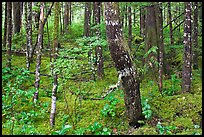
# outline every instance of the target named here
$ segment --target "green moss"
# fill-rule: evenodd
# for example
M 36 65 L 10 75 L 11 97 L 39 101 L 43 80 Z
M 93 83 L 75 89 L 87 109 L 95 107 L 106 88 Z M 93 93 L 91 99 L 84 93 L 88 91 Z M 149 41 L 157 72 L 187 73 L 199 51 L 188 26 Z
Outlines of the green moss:
M 177 117 L 179 118 L 176 118 L 173 122 L 172 120 L 171 125 L 175 125 L 179 128 L 183 128 L 181 129 L 185 128 L 183 129 L 188 128 L 193 128 L 194 126 L 194 125 L 191 118 Z
M 155 128 L 147 125 L 146 125 L 142 127 L 138 127 L 140 128 L 134 130 L 131 135 L 158 135 L 158 134 Z

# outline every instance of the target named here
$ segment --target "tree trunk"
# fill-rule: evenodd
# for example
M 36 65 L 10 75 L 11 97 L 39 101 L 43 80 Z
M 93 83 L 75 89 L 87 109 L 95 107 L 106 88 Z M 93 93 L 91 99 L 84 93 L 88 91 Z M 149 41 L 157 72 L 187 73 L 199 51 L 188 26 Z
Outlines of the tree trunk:
M 5 2 L 5 13 L 3 14 L 5 14 L 4 27 L 4 34 L 3 43 L 3 47 L 6 47 L 7 35 L 7 2 Z
M 69 11 L 68 2 L 65 2 L 64 16 L 64 30 L 66 34 L 68 33 L 68 29 L 69 19 Z
M 85 10 L 84 25 L 84 35 L 85 37 L 89 37 L 91 33 L 90 32 L 91 18 L 91 2 L 86 2 L 85 5 Z
M 72 23 L 72 5 L 71 7 L 72 3 L 70 2 L 68 2 L 69 8 L 69 23 L 70 27 Z
M 124 12 L 125 16 L 125 22 L 124 20 L 125 24 L 125 29 L 127 26 L 128 19 L 127 10 L 127 3 L 125 6 L 125 14 Z
M 128 45 L 131 51 L 132 41 L 132 20 L 131 16 L 132 16 L 131 10 L 131 6 L 128 6 Z
M 59 21 L 60 25 L 60 34 L 64 33 L 63 32 L 63 28 L 61 27 L 63 27 L 62 20 L 62 12 L 63 14 L 62 9 L 64 8 L 61 8 L 61 3 L 63 5 L 63 2 L 61 2 L 60 4 L 60 8 L 59 11 L 60 9 L 59 15 L 60 13 L 59 19 L 60 23 Z M 63 7 L 64 6 L 62 6 L 62 7 Z
M 13 14 L 14 28 L 14 34 L 21 32 L 20 31 L 21 20 L 20 5 L 21 2 L 13 2 Z
M 193 58 L 194 65 L 193 66 L 194 69 L 198 69 L 198 2 L 194 2 L 194 6 L 193 10 L 194 9 L 193 24 L 193 30 L 194 28 L 193 33 L 193 45 L 194 49 Z
M 158 86 L 159 88 L 159 92 L 162 93 L 163 89 L 163 59 L 164 61 L 163 57 L 164 51 L 163 34 L 163 25 L 162 10 L 162 3 L 160 2 L 159 1 L 158 5 L 154 5 L 156 6 L 156 12 L 154 13 L 158 13 L 156 15 L 156 26 L 157 36 L 158 50 L 159 48 L 158 52 L 158 56 L 159 68 L 159 82 Z
M 192 71 L 192 54 L 191 37 L 191 15 L 192 3 L 190 2 L 185 2 L 185 14 L 184 19 L 185 17 L 184 28 L 184 52 L 183 59 L 182 76 L 182 93 L 189 92 L 190 92 L 191 88 Z
M 173 30 L 172 26 L 172 22 L 171 9 L 171 4 L 172 3 L 168 2 L 168 16 L 169 14 L 168 19 L 169 17 L 168 22 L 169 20 L 168 24 L 169 22 L 170 36 L 170 42 L 172 46 L 174 42 L 173 39 L 173 32 L 172 28 Z
M 38 98 L 38 94 L 40 83 L 40 67 L 41 63 L 42 47 L 43 35 L 43 31 L 44 23 L 43 25 L 44 19 L 44 2 L 41 2 L 40 11 L 39 29 L 38 36 L 37 51 L 36 66 L 36 79 L 35 84 L 36 92 L 34 94 L 34 102 L 36 102 Z
M 26 58 L 26 62 L 27 70 L 29 70 L 30 66 L 31 59 L 32 45 L 32 2 L 25 2 L 25 11 L 26 9 L 25 13 L 26 27 L 26 31 L 27 47 Z M 28 11 L 27 10 L 27 5 L 28 7 Z M 28 13 L 28 17 L 27 14 L 27 12 Z
M 128 118 L 129 124 L 129 125 L 134 126 L 139 126 L 138 121 L 141 117 L 142 113 L 141 100 L 140 98 L 139 81 L 136 80 L 136 73 L 131 57 L 129 53 L 128 45 L 125 42 L 122 35 L 122 31 L 121 27 L 119 23 L 119 6 L 118 2 L 105 2 L 105 14 L 106 30 L 106 34 L 112 59 L 115 63 L 115 66 L 118 72 L 119 76 L 122 80 L 122 85 L 124 89 L 124 94 L 125 94 L 124 98 L 126 107 L 126 113 Z
M 11 68 L 11 53 L 12 39 L 12 2 L 7 2 L 7 11 L 8 23 L 7 30 L 8 34 L 7 32 L 8 36 L 7 35 L 8 40 L 8 44 L 7 51 L 8 56 L 7 65 L 8 68 Z
M 145 34 L 145 11 L 144 7 L 140 7 L 140 34 L 143 38 Z
M 102 79 L 104 75 L 103 64 L 103 50 L 101 45 L 97 45 L 95 51 L 96 61 L 97 73 L 98 79 Z M 95 20 L 94 18 L 95 22 L 95 26 L 96 24 L 97 26 L 95 30 L 95 33 L 97 37 L 98 41 L 100 38 L 100 25 L 99 27 L 100 23 L 100 8 L 101 10 L 100 4 L 101 6 L 100 2 L 94 2 L 94 12 L 95 16 L 94 14 Z
M 58 33 L 59 23 L 59 17 L 60 11 L 59 4 L 57 1 L 55 4 L 54 16 L 55 14 L 54 19 L 54 25 L 53 40 L 53 48 L 54 62 L 56 62 L 58 47 L 58 39 L 59 31 Z M 58 84 L 58 76 L 54 70 L 53 72 L 53 76 L 54 80 L 52 94 L 52 103 L 51 107 L 50 120 L 50 124 L 52 128 L 55 124 L 55 120 L 56 106 L 56 96 Z M 55 66 L 52 67 L 55 68 Z

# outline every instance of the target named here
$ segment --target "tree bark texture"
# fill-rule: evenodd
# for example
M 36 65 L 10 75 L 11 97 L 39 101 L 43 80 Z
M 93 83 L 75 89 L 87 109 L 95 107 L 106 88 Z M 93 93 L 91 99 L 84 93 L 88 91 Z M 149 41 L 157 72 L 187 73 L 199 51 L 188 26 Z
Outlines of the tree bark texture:
M 53 36 L 54 34 L 53 39 L 53 48 L 54 62 L 56 61 L 58 49 L 58 38 L 59 32 L 58 27 L 59 29 L 59 16 L 60 12 L 59 11 L 59 4 L 57 1 L 55 4 L 54 16 L 55 14 L 54 19 L 54 31 Z M 50 120 L 50 124 L 52 128 L 55 124 L 55 120 L 56 106 L 56 96 L 58 85 L 58 76 L 55 72 L 54 70 L 53 72 L 53 76 L 54 80 L 53 84 L 52 97 L 52 103 L 51 107 Z M 53 68 L 55 67 L 53 64 Z
M 193 10 L 194 8 L 193 23 L 193 46 L 194 50 L 193 55 L 193 63 L 194 61 L 193 66 L 194 69 L 198 69 L 198 2 L 194 2 L 194 6 Z
M 13 29 L 12 24 L 12 2 L 7 2 L 7 11 L 8 23 L 7 30 L 8 34 L 7 32 L 8 37 L 7 35 L 8 40 L 7 53 L 8 56 L 7 59 L 8 57 L 7 62 L 7 67 L 11 68 L 11 53 L 12 39 L 12 27 Z
M 172 21 L 171 8 L 171 2 L 168 2 L 168 19 L 169 17 L 168 22 L 169 20 L 168 24 L 169 22 L 170 36 L 170 42 L 172 46 L 174 42 L 173 37 L 173 32 L 172 28 L 173 30 L 172 25 Z
M 26 14 L 25 18 L 26 22 L 26 31 L 27 47 L 26 58 L 26 62 L 27 70 L 29 70 L 30 66 L 31 59 L 32 45 L 32 2 L 27 2 L 23 3 L 25 4 L 25 10 L 29 10 L 27 11 L 25 11 L 25 16 Z
M 159 71 L 159 76 L 158 81 L 159 81 L 158 85 L 160 93 L 162 94 L 163 88 L 163 65 L 164 55 L 163 57 L 164 51 L 163 35 L 163 25 L 162 10 L 162 3 L 160 2 L 155 5 L 156 7 L 156 12 L 154 13 L 158 13 L 156 15 L 156 26 L 157 36 L 158 50 L 159 48 L 158 53 Z
M 131 10 L 131 6 L 128 6 L 128 45 L 131 51 L 132 41 L 132 20 L 131 16 L 132 16 Z
M 90 30 L 91 32 L 90 28 L 91 24 L 91 2 L 85 2 L 85 10 L 84 25 L 84 35 L 85 37 L 89 37 L 91 33 Z
M 129 53 L 129 48 L 127 44 L 124 40 L 122 35 L 122 31 L 121 27 L 119 23 L 119 7 L 118 2 L 105 2 L 105 16 L 106 30 L 106 34 L 112 59 L 115 63 L 115 66 L 118 72 L 119 76 L 122 80 L 122 85 L 124 89 L 124 97 L 126 109 L 126 112 L 129 123 L 129 125 L 134 126 L 138 126 L 138 121 L 141 117 L 142 113 L 141 100 L 140 98 L 139 81 L 136 80 L 136 73 L 131 57 Z
M 145 34 L 145 8 L 144 7 L 140 7 L 140 34 L 143 38 Z
M 35 84 L 36 92 L 34 94 L 34 102 L 36 102 L 38 98 L 38 94 L 40 83 L 40 67 L 41 63 L 42 47 L 43 36 L 44 20 L 44 2 L 41 2 L 40 11 L 40 17 L 39 24 L 38 37 L 37 50 L 36 55 L 37 53 L 36 64 L 36 73 L 35 75 L 36 79 Z
M 4 14 L 5 14 L 4 27 L 4 34 L 3 43 L 3 47 L 6 47 L 7 35 L 7 2 L 5 2 L 5 10 Z
M 97 70 L 97 75 L 98 79 L 102 79 L 104 75 L 103 64 L 103 50 L 101 45 L 97 45 L 95 49 L 96 64 Z M 100 12 L 101 6 L 100 2 L 94 2 L 94 12 L 95 16 L 94 14 L 95 25 L 97 25 L 96 30 L 95 28 L 95 33 L 98 40 L 100 39 L 100 25 L 99 27 L 100 23 Z
M 21 19 L 20 4 L 22 2 L 13 2 L 13 14 L 14 28 L 14 34 L 21 32 L 20 31 L 21 23 Z
M 189 92 L 190 92 L 191 88 L 192 71 L 192 53 L 191 36 L 191 16 L 192 2 L 185 2 L 185 14 L 184 19 L 185 17 L 184 28 L 184 50 L 183 59 L 182 76 L 182 93 Z

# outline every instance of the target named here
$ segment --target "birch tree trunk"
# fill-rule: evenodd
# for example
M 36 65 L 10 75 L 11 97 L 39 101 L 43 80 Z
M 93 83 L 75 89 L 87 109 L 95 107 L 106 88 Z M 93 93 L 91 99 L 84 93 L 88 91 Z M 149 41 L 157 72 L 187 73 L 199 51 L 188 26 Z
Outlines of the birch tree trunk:
M 121 27 L 119 23 L 119 6 L 118 2 L 105 2 L 105 16 L 106 30 L 106 34 L 112 59 L 115 63 L 115 66 L 122 81 L 122 85 L 124 89 L 124 97 L 126 109 L 126 112 L 129 123 L 130 126 L 134 126 L 138 127 L 139 126 L 138 121 L 141 117 L 142 113 L 141 101 L 140 96 L 140 92 L 139 87 L 140 83 L 136 78 L 136 72 L 130 55 L 128 46 L 124 39 L 122 35 L 122 31 Z
M 41 2 L 40 11 L 39 29 L 38 36 L 37 50 L 36 55 L 37 53 L 36 64 L 36 70 L 35 75 L 36 79 L 35 84 L 36 92 L 34 94 L 34 102 L 36 102 L 38 98 L 38 94 L 40 83 L 40 67 L 41 63 L 42 47 L 43 36 L 44 18 L 44 2 Z
M 27 45 L 26 60 L 26 66 L 28 71 L 30 67 L 31 58 L 32 46 L 32 2 L 26 2 L 24 3 L 25 5 L 25 13 L 26 29 L 26 33 Z
M 53 61 L 55 62 L 57 57 L 58 47 L 58 41 L 59 29 L 58 31 L 59 27 L 59 19 L 60 9 L 59 4 L 57 1 L 54 6 L 54 24 L 53 41 L 53 51 L 54 59 Z M 53 76 L 54 80 L 53 84 L 52 97 L 51 109 L 50 118 L 50 124 L 52 128 L 55 124 L 55 120 L 56 106 L 56 96 L 58 84 L 58 76 L 54 70 L 53 72 Z M 53 64 L 53 71 L 55 67 Z
M 5 13 L 4 11 L 5 16 L 4 25 L 4 34 L 3 43 L 3 47 L 6 47 L 7 35 L 7 2 L 5 2 L 5 11 L 4 9 Z

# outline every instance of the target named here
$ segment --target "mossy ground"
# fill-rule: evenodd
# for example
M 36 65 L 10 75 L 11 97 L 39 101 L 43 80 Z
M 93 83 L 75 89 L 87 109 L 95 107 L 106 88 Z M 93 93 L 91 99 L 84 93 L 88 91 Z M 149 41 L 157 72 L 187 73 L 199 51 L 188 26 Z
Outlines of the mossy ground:
M 41 134 L 51 134 L 53 131 L 60 130 L 65 123 L 73 126 L 66 134 L 75 134 L 77 130 L 83 129 L 87 129 L 89 125 L 93 125 L 94 122 L 98 122 L 111 130 L 112 134 L 116 134 L 112 129 L 117 129 L 117 134 L 148 135 L 151 134 L 159 134 L 158 130 L 156 127 L 157 122 L 161 122 L 163 126 L 176 126 L 176 130 L 172 134 L 193 134 L 197 133 L 202 134 L 202 128 L 195 128 L 195 124 L 201 126 L 202 117 L 198 114 L 202 112 L 202 83 L 200 75 L 200 71 L 193 71 L 193 76 L 192 93 L 181 94 L 177 90 L 177 94 L 172 96 L 161 96 L 155 83 L 150 83 L 149 80 L 144 80 L 141 84 L 141 95 L 149 99 L 149 103 L 153 112 L 152 119 L 144 121 L 144 125 L 136 129 L 133 129 L 128 126 L 125 116 L 125 108 L 122 89 L 118 89 L 112 93 L 119 101 L 116 106 L 116 115 L 113 117 L 103 117 L 100 112 L 108 101 L 109 100 L 84 100 L 79 97 L 81 96 L 71 93 L 78 91 L 88 93 L 88 97 L 99 97 L 106 91 L 109 86 L 117 82 L 117 73 L 112 61 L 111 62 L 108 50 L 105 54 L 105 58 L 109 59 L 109 61 L 105 60 L 104 64 L 105 72 L 105 76 L 103 80 L 97 80 L 94 82 L 91 78 L 90 73 L 81 74 L 76 76 L 74 80 L 69 80 L 60 87 L 58 88 L 57 99 L 57 106 L 55 123 L 55 127 L 51 129 L 49 123 L 50 107 L 42 114 L 37 117 L 34 126 L 37 132 Z M 41 79 L 39 95 L 39 103 L 48 102 L 50 106 L 51 102 L 52 78 L 41 76 Z M 12 66 L 25 67 L 26 61 L 24 56 L 12 56 Z M 49 74 L 50 71 L 49 66 L 49 58 L 42 56 L 41 73 Z M 83 70 L 83 64 L 87 64 L 87 59 L 77 61 L 80 66 L 78 70 L 72 71 L 77 74 Z M 2 67 L 5 67 L 6 57 L 3 53 L 2 60 Z M 33 63 L 31 65 L 30 71 L 35 72 L 35 58 Z M 5 128 L 2 129 L 2 134 L 9 134 L 9 130 Z M 64 48 L 70 48 L 71 43 L 63 43 Z M 85 132 L 85 134 L 92 134 L 89 132 Z M 167 83 L 171 80 L 166 80 Z M 18 108 L 23 109 L 27 108 Z

